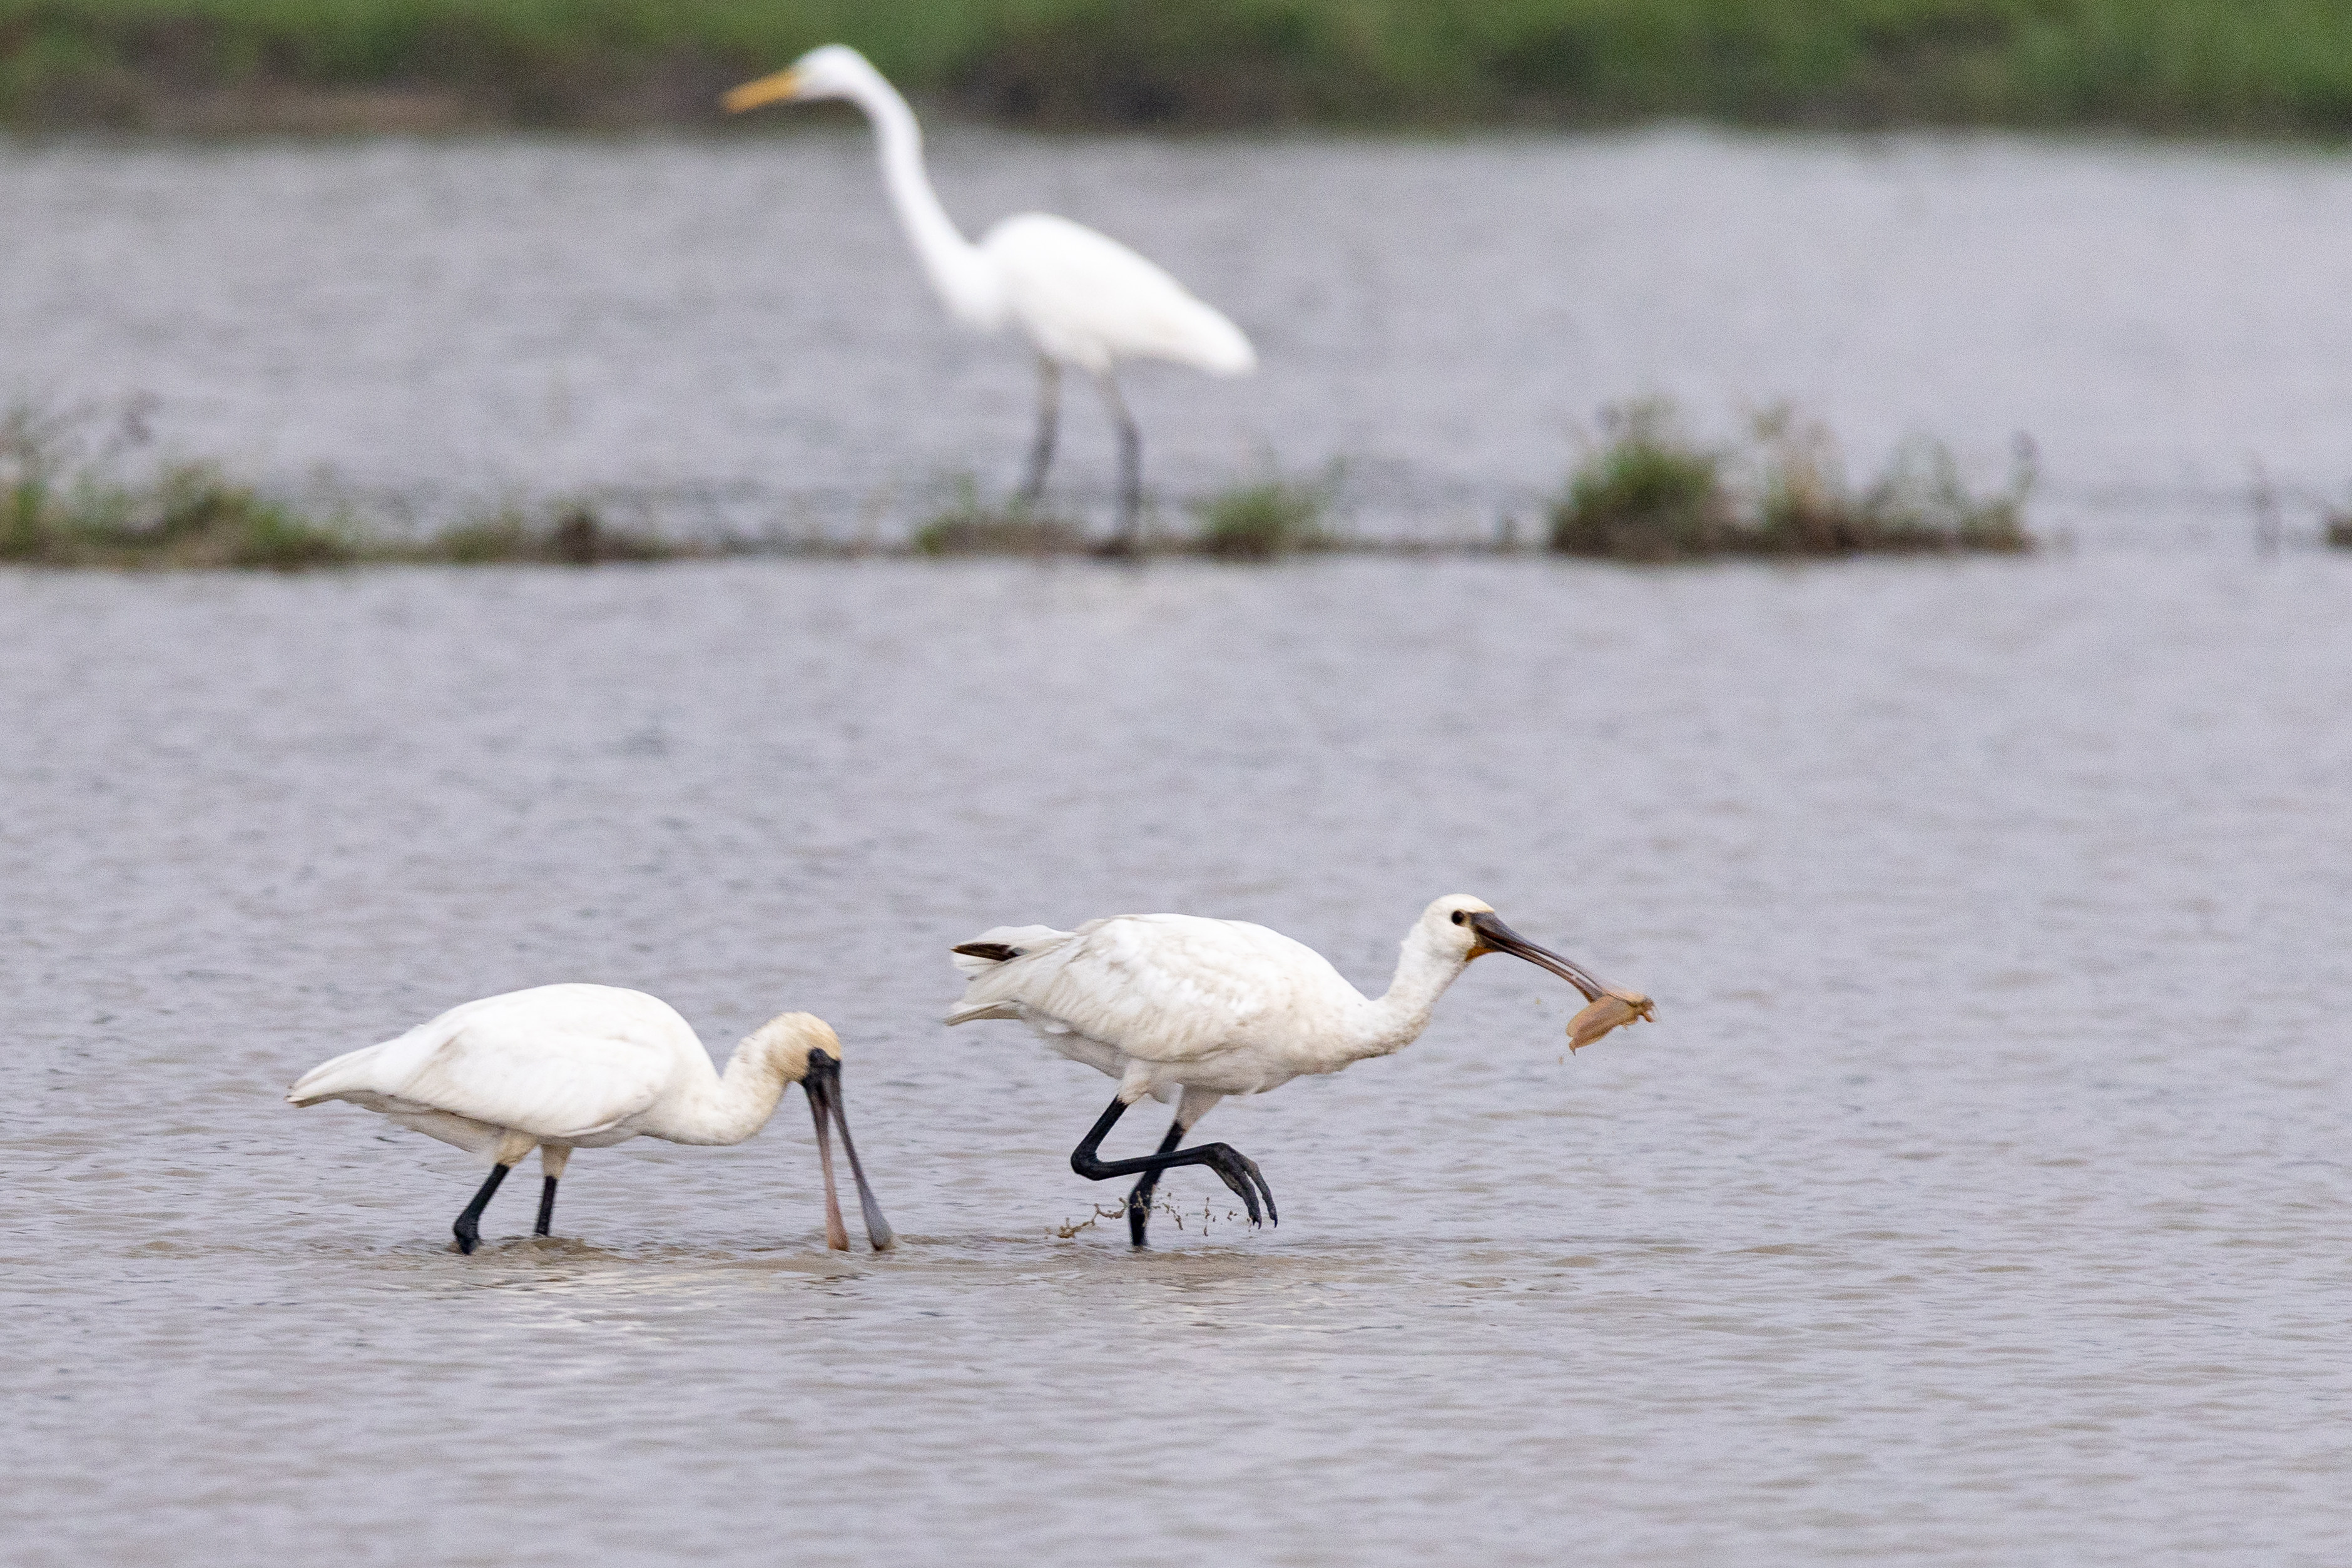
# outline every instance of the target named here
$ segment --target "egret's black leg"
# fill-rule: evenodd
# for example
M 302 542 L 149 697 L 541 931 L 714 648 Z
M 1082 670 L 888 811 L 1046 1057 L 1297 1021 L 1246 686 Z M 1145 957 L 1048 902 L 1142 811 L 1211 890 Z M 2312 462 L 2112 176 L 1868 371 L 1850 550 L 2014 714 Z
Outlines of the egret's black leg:
M 1097 1157 L 1098 1144 L 1127 1110 L 1127 1104 L 1116 1097 L 1071 1156 L 1072 1170 L 1089 1181 L 1195 1164 L 1208 1166 L 1243 1200 L 1252 1226 L 1279 1222 L 1272 1195 L 1255 1163 L 1223 1142 L 1108 1162 Z
M 558 1178 L 547 1175 L 543 1181 L 534 1235 L 540 1237 L 546 1237 L 550 1235 L 557 1189 Z
M 1139 1247 L 1147 1245 L 1147 1228 L 1159 1173 L 1154 1170 L 1146 1172 L 1139 1180 L 1129 1197 L 1127 1210 L 1132 1245 Z M 1157 1152 L 1162 1154 L 1170 1153 L 1177 1148 L 1187 1130 L 1181 1119 L 1172 1122 Z
M 1105 548 L 1105 553 L 1123 555 L 1136 552 L 1140 504 L 1140 437 L 1139 429 L 1114 381 L 1107 373 L 1100 381 L 1103 395 L 1116 426 L 1118 445 L 1118 488 L 1117 533 Z
M 1034 507 L 1042 497 L 1055 447 L 1058 419 L 1060 367 L 1052 359 L 1039 358 L 1038 420 L 1024 482 L 1015 501 L 1023 509 Z
M 495 1164 L 490 1173 L 455 1223 L 453 1230 L 461 1252 L 469 1255 L 477 1249 L 479 1241 L 478 1227 L 479 1218 L 511 1167 L 506 1163 Z

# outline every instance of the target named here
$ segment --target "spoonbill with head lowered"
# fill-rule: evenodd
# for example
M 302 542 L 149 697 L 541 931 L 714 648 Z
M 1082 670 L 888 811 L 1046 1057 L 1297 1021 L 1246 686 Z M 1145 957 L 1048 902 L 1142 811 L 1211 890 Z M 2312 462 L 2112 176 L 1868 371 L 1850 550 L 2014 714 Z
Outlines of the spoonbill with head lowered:
M 535 1234 L 549 1235 L 558 1182 L 574 1148 L 608 1146 L 642 1135 L 688 1144 L 723 1145 L 742 1142 L 764 1127 L 787 1086 L 801 1083 L 810 1100 L 823 1174 L 828 1246 L 849 1247 L 835 1186 L 830 1132 L 837 1126 L 855 1179 L 869 1242 L 877 1252 L 895 1245 L 851 1142 L 839 1086 L 841 1046 L 831 1026 L 805 1012 L 781 1015 L 743 1039 L 720 1075 L 691 1027 L 669 1005 L 642 992 L 593 984 L 546 985 L 463 1004 L 390 1041 L 336 1057 L 301 1076 L 286 1096 L 297 1107 L 341 1099 L 491 1160 L 491 1172 L 453 1226 L 460 1250 L 470 1255 L 478 1244 L 478 1220 L 510 1168 L 537 1146 L 544 1177 Z
M 1518 936 L 1482 900 L 1456 894 L 1433 901 L 1407 933 L 1391 986 L 1379 999 L 1363 996 L 1315 951 L 1258 924 L 1171 914 L 1129 915 L 1095 921 L 1068 932 L 1042 925 L 996 928 L 952 950 L 968 988 L 946 1023 L 1009 1018 L 1029 1023 L 1051 1048 L 1120 1080 L 1115 1098 L 1071 1155 L 1073 1170 L 1092 1181 L 1139 1173 L 1126 1207 L 1133 1244 L 1143 1246 L 1158 1173 L 1175 1165 L 1206 1164 L 1242 1199 L 1253 1226 L 1279 1216 L 1257 1163 L 1223 1142 L 1180 1149 L 1184 1135 L 1224 1096 L 1266 1092 L 1299 1076 L 1336 1072 L 1358 1060 L 1396 1053 L 1423 1032 L 1437 999 L 1472 961 L 1486 952 L 1510 952 L 1570 981 L 1589 1003 L 1570 1025 L 1572 1049 L 1591 1043 L 1619 1025 L 1654 1016 L 1649 997 L 1605 984 L 1574 963 Z M 1176 1117 L 1155 1154 L 1119 1160 L 1100 1159 L 1097 1145 L 1130 1106 L 1147 1095 L 1177 1102 Z
M 1016 323 L 1038 355 L 1038 422 L 1019 501 L 1033 505 L 1041 496 L 1055 447 L 1061 372 L 1067 366 L 1094 377 L 1118 429 L 1119 447 L 1118 548 L 1132 548 L 1140 501 L 1140 436 L 1114 379 L 1117 362 L 1138 357 L 1171 361 L 1225 376 L 1253 370 L 1255 352 L 1236 326 L 1144 257 L 1093 230 L 1050 214 L 1022 214 L 1000 221 L 976 246 L 965 238 L 937 198 L 925 170 L 919 125 L 903 98 L 861 54 L 845 45 L 827 45 L 811 51 L 786 69 L 733 89 L 721 100 L 731 113 L 782 100 L 846 100 L 863 110 L 876 132 L 886 189 L 929 283 L 956 318 L 984 331 Z

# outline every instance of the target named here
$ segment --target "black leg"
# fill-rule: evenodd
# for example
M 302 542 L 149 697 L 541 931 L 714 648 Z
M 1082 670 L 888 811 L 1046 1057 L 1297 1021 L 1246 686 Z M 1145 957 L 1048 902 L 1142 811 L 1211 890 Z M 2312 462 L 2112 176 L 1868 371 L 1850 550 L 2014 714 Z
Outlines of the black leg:
M 1114 380 L 1107 373 L 1099 379 L 1102 392 L 1117 429 L 1118 447 L 1118 488 L 1117 533 L 1104 549 L 1104 554 L 1130 555 L 1137 550 L 1140 501 L 1140 435 Z
M 461 1252 L 470 1256 L 479 1244 L 478 1220 L 511 1167 L 506 1164 L 496 1164 L 467 1206 L 454 1224 L 453 1230 Z
M 1132 1245 L 1139 1247 L 1147 1245 L 1147 1229 L 1159 1172 L 1152 1170 L 1145 1173 L 1131 1191 L 1128 1202 L 1127 1210 Z M 1176 1150 L 1187 1130 L 1179 1119 L 1172 1123 L 1156 1152 L 1165 1155 Z
M 534 1233 L 537 1237 L 546 1237 L 550 1235 L 559 1178 L 548 1176 L 543 1178 L 542 1189 Z
M 1026 474 L 1015 503 L 1023 509 L 1034 508 L 1042 497 L 1047 474 L 1055 453 L 1057 428 L 1060 374 L 1059 366 L 1050 359 L 1039 359 L 1038 422 L 1028 461 Z
M 1252 1225 L 1279 1222 L 1271 1193 L 1255 1162 L 1223 1142 L 1120 1160 L 1104 1161 L 1097 1153 L 1099 1143 L 1126 1110 L 1127 1104 L 1116 1097 L 1071 1156 L 1073 1171 L 1091 1181 L 1193 1164 L 1209 1166 L 1243 1200 Z

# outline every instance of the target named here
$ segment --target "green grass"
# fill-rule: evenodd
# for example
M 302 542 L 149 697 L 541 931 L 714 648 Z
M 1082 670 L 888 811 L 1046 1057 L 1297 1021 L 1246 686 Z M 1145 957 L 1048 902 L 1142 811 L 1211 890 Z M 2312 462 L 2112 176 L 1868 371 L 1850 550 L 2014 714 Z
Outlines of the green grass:
M 1595 557 L 1653 560 L 1713 555 L 1726 549 L 1734 523 L 1721 454 L 1694 444 L 1681 432 L 1671 408 L 1663 403 L 1643 403 L 1609 411 L 1603 416 L 1604 441 L 1571 476 L 1566 492 L 1551 508 L 1549 542 L 1555 552 Z
M 237 481 L 208 461 L 166 461 L 141 478 L 123 477 L 122 452 L 144 439 L 134 418 L 110 438 L 93 436 L 96 420 L 19 407 L 0 416 L 0 563 L 68 568 L 299 570 L 372 563 L 594 565 L 764 552 L 865 554 L 869 547 L 767 539 L 695 542 L 613 525 L 583 502 L 534 512 L 511 507 L 422 538 L 389 537 L 360 529 L 347 516 L 313 516 Z M 1743 447 L 1714 447 L 1690 438 L 1669 405 L 1652 401 L 1606 411 L 1602 432 L 1550 508 L 1549 548 L 1564 554 L 1653 563 L 1710 557 L 1836 555 L 1867 552 L 2021 552 L 2032 548 L 2021 517 L 2032 478 L 2030 447 L 2023 447 L 2011 489 L 1990 497 L 1971 493 L 1943 447 L 1927 441 L 1906 445 L 1885 473 L 1861 490 L 1848 485 L 1827 431 L 1780 410 L 1759 418 Z M 1330 526 L 1340 475 L 1336 466 L 1317 480 L 1266 475 L 1192 503 L 1200 527 L 1190 535 L 1146 535 L 1143 552 L 1262 562 L 1304 552 L 1398 549 L 1348 540 Z M 950 507 L 919 529 L 908 547 L 918 556 L 1104 554 L 1077 522 L 1017 507 L 989 507 L 966 479 Z M 2331 542 L 2352 543 L 2352 518 L 2331 519 Z
M 1264 561 L 1292 553 L 1334 548 L 1338 542 L 1328 525 L 1337 487 L 1336 473 L 1320 481 L 1307 481 L 1274 476 L 1238 486 L 1196 502 L 1192 509 L 1202 526 L 1191 547 L 1201 553 L 1225 560 Z
M 21 126 L 343 124 L 289 110 L 289 95 L 391 94 L 348 106 L 349 124 L 414 122 L 417 98 L 437 104 L 426 122 L 594 125 L 716 121 L 715 91 L 830 37 L 856 43 L 906 88 L 1000 122 L 1069 126 L 1435 125 L 1485 122 L 1617 122 L 1664 115 L 1772 125 L 1969 124 L 2130 127 L 2166 132 L 2339 136 L 2352 131 L 2352 6 L 2342 0 L 0 0 L 0 121 Z
M 301 570 L 370 563 L 531 563 L 585 565 L 607 562 L 659 560 L 709 552 L 606 524 L 583 505 L 563 507 L 541 521 L 512 509 L 416 542 L 368 536 L 341 517 L 314 518 L 232 479 L 215 463 L 168 461 L 147 479 L 125 479 L 117 470 L 118 446 L 92 438 L 89 420 L 19 406 L 0 416 L 0 563 L 67 568 Z
M 131 484 L 107 477 L 102 461 L 84 458 L 78 449 L 72 421 L 19 407 L 0 417 L 0 562 L 58 566 L 133 566 L 299 569 L 343 563 L 357 558 L 358 548 L 341 526 L 306 518 L 231 480 L 215 465 L 199 462 L 169 463 L 146 483 Z
M 1580 463 L 1550 510 L 1549 547 L 1571 555 L 1655 563 L 1726 556 L 1832 556 L 1867 552 L 2025 552 L 2032 543 L 2022 525 L 2022 508 L 2033 479 L 2031 447 L 2021 445 L 2010 489 L 1989 497 L 1970 492 L 1946 448 L 1930 441 L 1907 442 L 1881 477 L 1861 491 L 1849 486 L 1828 430 L 1780 408 L 1759 418 L 1744 447 L 1706 447 L 1688 437 L 1671 405 L 1654 401 L 1611 409 L 1602 416 L 1603 439 Z
M 1082 527 L 1072 521 L 1011 504 L 994 508 L 981 500 L 976 483 L 968 478 L 958 480 L 954 501 L 919 528 L 912 541 L 915 552 L 929 556 L 993 555 L 1026 556 L 1083 553 L 1089 548 Z

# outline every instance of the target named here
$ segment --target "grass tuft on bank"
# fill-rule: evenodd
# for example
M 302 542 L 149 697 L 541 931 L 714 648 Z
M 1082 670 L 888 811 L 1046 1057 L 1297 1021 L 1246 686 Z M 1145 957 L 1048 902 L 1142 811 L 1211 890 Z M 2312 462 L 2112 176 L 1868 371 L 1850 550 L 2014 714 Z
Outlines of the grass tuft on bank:
M 717 123 L 716 92 L 833 37 L 858 45 L 905 88 L 966 114 L 1008 124 L 1102 127 L 1622 123 L 1663 116 L 1795 126 L 1978 125 L 2122 127 L 2172 134 L 2352 134 L 2352 7 L 2331 0 L 0 0 L 0 124 L 194 131 L 417 131 L 487 125 L 570 126 Z
M 1337 492 L 1337 470 L 1319 480 L 1306 480 L 1274 475 L 1229 489 L 1194 503 L 1192 509 L 1201 527 L 1188 546 L 1196 552 L 1222 560 L 1264 562 L 1296 553 L 1338 548 L 1340 542 L 1330 525 Z
M 918 528 L 911 543 L 916 553 L 926 556 L 1044 556 L 1084 553 L 1090 548 L 1081 524 L 1013 502 L 993 506 L 982 500 L 975 482 L 968 478 L 959 480 L 955 498 L 948 507 Z
M 1880 478 L 1860 490 L 1850 486 L 1828 429 L 1780 407 L 1758 417 L 1743 447 L 1706 447 L 1690 437 L 1672 404 L 1646 401 L 1614 407 L 1602 414 L 1602 439 L 1575 469 L 1549 512 L 1549 547 L 1557 552 L 1585 557 L 1658 563 L 1729 556 L 1836 556 L 1873 552 L 2022 552 L 2033 547 L 2021 516 L 2033 479 L 2031 447 L 2021 443 L 2011 486 L 2005 492 L 1982 496 L 1970 492 L 1948 450 L 1931 440 L 1906 442 Z
M 210 462 L 167 463 L 151 480 L 134 485 L 108 477 L 98 464 L 77 462 L 69 424 L 22 406 L 0 416 L 0 562 L 69 567 L 259 568 L 294 570 L 348 563 L 361 553 L 347 531 L 336 524 L 305 518 L 232 480 Z
M 125 437 L 92 437 L 92 420 L 20 405 L 0 415 L 0 563 L 50 567 L 146 570 L 251 569 L 295 571 L 375 563 L 477 564 L 501 563 L 584 565 L 671 559 L 708 552 L 656 536 L 608 524 L 584 505 L 563 506 L 543 520 L 513 509 L 415 541 L 373 538 L 341 517 L 315 518 L 233 479 L 213 462 L 182 460 L 163 463 L 148 479 L 131 479 L 118 471 Z

